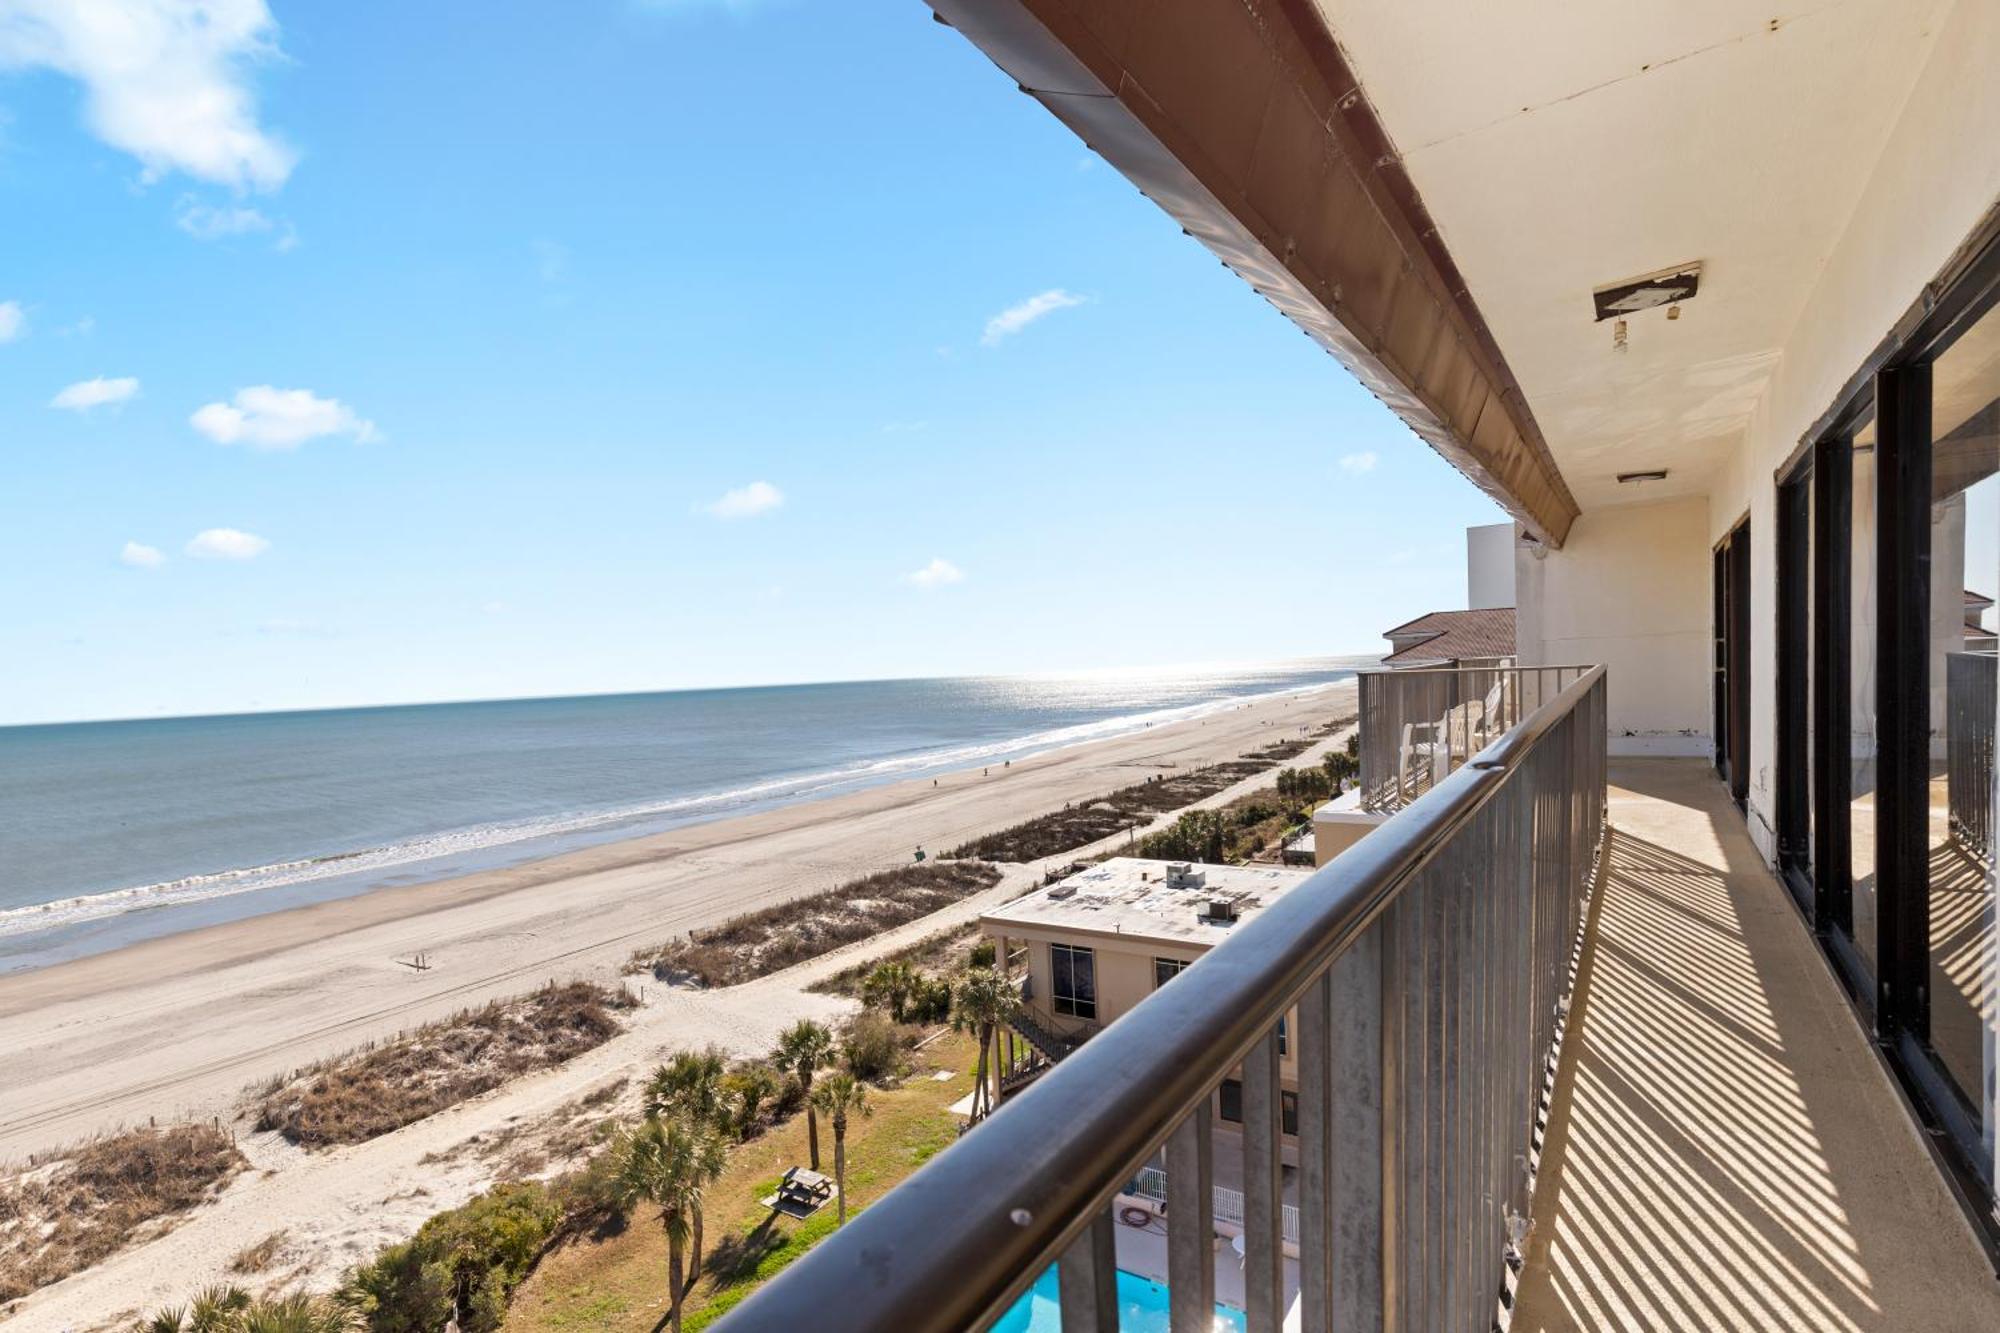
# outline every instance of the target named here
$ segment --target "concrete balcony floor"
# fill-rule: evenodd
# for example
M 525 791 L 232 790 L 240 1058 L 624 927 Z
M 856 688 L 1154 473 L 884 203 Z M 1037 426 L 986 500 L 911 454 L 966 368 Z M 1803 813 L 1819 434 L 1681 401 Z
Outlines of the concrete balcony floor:
M 1512 1328 L 1518 1331 L 1675 1329 L 2000 1330 L 2000 1286 L 1795 909 L 1752 845 L 1741 817 L 1701 760 L 1613 760 L 1608 871 L 1588 938 L 1573 1032 L 1558 1078 L 1534 1228 Z

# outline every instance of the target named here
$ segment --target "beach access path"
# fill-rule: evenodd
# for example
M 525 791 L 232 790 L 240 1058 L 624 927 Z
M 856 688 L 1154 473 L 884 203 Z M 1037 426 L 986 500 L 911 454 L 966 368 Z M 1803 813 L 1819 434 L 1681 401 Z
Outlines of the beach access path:
M 254 1167 L 172 1230 L 28 1297 L 9 1312 L 10 1328 L 77 1330 L 126 1326 L 138 1312 L 181 1301 L 207 1283 L 242 1279 L 229 1272 L 231 1257 L 278 1231 L 287 1232 L 282 1262 L 258 1278 L 324 1289 L 346 1268 L 491 1185 L 511 1154 L 526 1153 L 579 1122 L 578 1099 L 623 1078 L 633 1080 L 622 1100 L 632 1102 L 643 1074 L 675 1050 L 715 1043 L 739 1058 L 766 1053 L 780 1030 L 804 1016 L 832 1022 L 855 1010 L 854 1001 L 806 989 L 828 977 L 962 923 L 1038 884 L 1048 869 L 1124 844 L 1123 834 L 1043 862 L 1006 866 L 1000 884 L 931 915 L 744 985 L 709 991 L 669 988 L 642 977 L 625 979 L 643 1001 L 619 1036 L 557 1068 L 534 1074 L 366 1143 L 308 1153 L 239 1122 L 240 1144 Z M 578 878 L 607 875 L 667 919 L 640 926 L 615 913 L 588 915 L 616 937 L 592 947 L 561 931 L 550 943 L 569 949 L 565 964 L 499 967 L 490 988 L 439 998 L 436 1009 L 403 1008 L 379 1030 L 360 1023 L 317 1053 L 327 1054 L 493 996 L 519 993 L 551 975 L 613 979 L 634 946 L 837 883 L 909 856 L 915 839 L 938 849 L 1171 768 L 1218 762 L 1353 710 L 1352 684 L 1314 695 L 1266 702 L 993 770 L 913 782 L 727 823 L 791 825 L 711 838 L 698 859 L 660 838 L 644 860 L 631 848 L 610 867 L 551 875 L 438 909 L 454 919 L 491 902 L 524 913 L 519 897 L 564 896 Z M 177 1090 L 209 1089 L 210 1102 L 182 1104 L 230 1123 L 249 1081 L 317 1056 L 262 1053 L 245 1036 L 236 1055 L 213 1057 L 176 1078 L 171 1066 L 154 1076 Z M 371 937 L 367 946 L 337 937 L 209 964 L 259 975 L 277 958 L 307 956 L 330 978 L 336 971 L 317 951 L 334 948 L 361 967 L 381 932 L 408 949 L 399 923 L 372 920 L 345 933 Z M 841 850 L 820 848 L 806 881 L 788 884 L 771 858 L 818 830 Z M 504 946 L 475 933 L 461 943 L 424 945 L 438 965 L 395 980 L 423 982 L 466 952 L 485 957 Z M 630 878 L 648 868 L 699 900 L 701 915 L 677 915 Z M 1266 772 L 1195 804 L 1217 806 L 1270 782 Z M 200 1005 L 149 978 L 133 984 L 182 1005 Z M 1288 763 L 1309 764 L 1346 738 L 1342 732 Z M 520 950 L 544 935 L 507 932 L 493 937 Z M 143 1119 L 145 1092 L 134 1088 L 126 1120 Z M 230 1000 L 219 1003 L 216 1026 L 234 1033 Z M 281 1004 L 259 988 L 257 1004 L 302 1013 L 297 1001 Z M 194 952 L 198 960 L 248 941 L 225 941 Z M 0 1017 L 0 1044 L 22 1017 Z M 157 1030 L 161 1044 L 179 1043 L 180 1032 Z M 0 1087 L 14 1058 L 0 1054 Z M 281 1020 L 268 1014 L 252 1030 Z

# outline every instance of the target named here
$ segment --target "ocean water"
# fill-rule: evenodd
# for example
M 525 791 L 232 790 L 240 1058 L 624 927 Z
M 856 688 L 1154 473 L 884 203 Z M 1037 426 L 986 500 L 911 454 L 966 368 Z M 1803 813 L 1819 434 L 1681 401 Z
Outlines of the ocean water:
M 0 728 L 0 971 L 31 967 L 194 926 L 538 857 L 588 842 L 615 839 L 892 780 L 984 764 L 1227 708 L 1255 696 L 1324 687 L 1353 674 L 1350 660 L 1314 659 L 1257 666 L 1074 676 L 915 679 Z

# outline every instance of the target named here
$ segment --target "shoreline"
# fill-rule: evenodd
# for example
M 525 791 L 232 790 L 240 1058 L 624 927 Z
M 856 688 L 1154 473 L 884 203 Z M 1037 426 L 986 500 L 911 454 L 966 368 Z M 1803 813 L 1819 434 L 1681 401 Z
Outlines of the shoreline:
M 933 752 L 891 756 L 755 782 L 749 786 L 683 795 L 640 806 L 587 810 L 415 834 L 405 841 L 193 874 L 155 883 L 94 890 L 41 903 L 0 909 L 0 977 L 44 969 L 176 935 L 398 889 L 427 887 L 490 872 L 531 867 L 578 852 L 673 834 L 687 828 L 823 801 L 901 782 L 942 777 L 980 766 L 1019 763 L 1068 748 L 1119 739 L 1222 714 L 1247 705 L 1323 693 L 1348 682 L 1334 681 L 1148 710 L 1001 739 L 952 746 Z M 416 848 L 483 832 L 486 840 L 413 856 Z
M 1202 717 L 1045 751 L 982 776 L 978 768 L 897 782 L 575 850 L 524 864 L 250 916 L 0 978 L 0 1083 L 14 1092 L 0 1130 L 0 1160 L 151 1116 L 227 1115 L 244 1083 L 553 977 L 615 975 L 632 949 L 907 861 L 917 845 L 935 850 L 1110 790 L 1148 771 L 1217 762 L 1351 709 L 1355 685 L 1344 681 L 1322 689 L 1260 697 Z M 396 961 L 423 950 L 432 968 L 419 972 Z

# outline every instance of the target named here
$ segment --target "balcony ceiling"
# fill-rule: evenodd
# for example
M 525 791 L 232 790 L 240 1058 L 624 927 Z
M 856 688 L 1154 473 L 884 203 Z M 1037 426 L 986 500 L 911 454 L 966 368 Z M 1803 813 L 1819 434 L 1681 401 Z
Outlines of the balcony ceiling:
M 1729 454 L 1760 398 L 1823 265 L 1844 231 L 1951 0 L 1866 0 L 1757 9 L 1732 0 L 1606 5 L 1530 0 L 1487 6 L 1452 0 L 1312 0 L 1328 23 L 1518 381 L 1566 482 L 1582 508 L 1707 490 L 1708 475 Z M 1592 289 L 1690 261 L 1703 263 L 1700 292 L 1671 323 L 1658 307 L 1630 316 L 1628 348 L 1614 350 L 1612 324 L 1593 322 Z M 1641 488 L 1616 483 L 1616 473 L 1666 467 L 1670 478 Z

